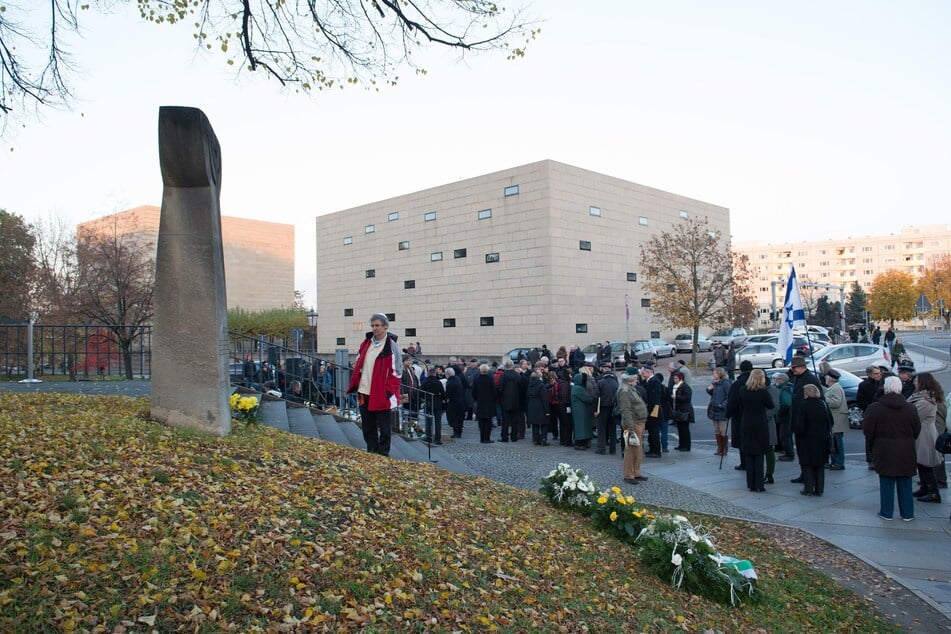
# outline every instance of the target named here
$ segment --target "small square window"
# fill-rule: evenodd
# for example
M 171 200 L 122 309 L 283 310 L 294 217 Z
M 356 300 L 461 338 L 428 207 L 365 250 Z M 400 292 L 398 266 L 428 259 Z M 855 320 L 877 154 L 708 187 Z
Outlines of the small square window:
M 398 243 L 398 250 L 402 251 L 403 250 L 409 250 L 410 246 L 410 242 L 408 241 L 402 241 Z
M 415 287 L 415 280 L 405 280 L 404 283 L 404 289 L 414 289 Z
M 336 338 L 336 345 L 341 346 L 345 346 L 346 344 L 346 338 L 344 337 L 340 337 Z
M 435 221 L 436 219 L 436 212 L 426 212 L 424 215 L 424 221 L 426 222 Z
M 366 225 L 365 228 L 365 234 L 369 234 L 375 232 L 375 225 Z
M 482 210 L 478 211 L 478 219 L 480 220 L 484 219 L 488 219 L 492 217 L 492 210 L 490 209 L 484 209 L 486 210 Z
M 494 316 L 481 316 L 480 319 L 480 326 L 485 327 L 494 326 Z
M 344 311 L 344 316 L 347 317 L 352 317 L 354 313 L 354 309 L 352 308 L 345 308 Z
M 387 318 L 390 322 L 395 322 L 396 320 L 396 314 L 394 313 L 385 313 L 385 314 Z
M 390 212 L 388 215 L 388 221 L 395 221 L 399 219 L 399 212 Z
M 588 331 L 588 327 L 587 323 L 576 323 L 575 328 L 575 332 L 578 333 L 587 333 Z
M 638 220 L 639 225 L 643 226 L 647 226 L 648 224 L 648 220 L 646 217 L 640 216 Z
M 651 306 L 651 300 L 648 298 L 642 298 L 641 301 L 641 307 L 644 308 L 650 308 Z
M 365 277 L 368 278 L 374 278 L 375 276 L 375 269 L 367 269 L 365 272 Z
M 417 333 L 416 332 L 416 328 L 406 328 L 404 332 L 404 336 L 409 337 L 415 337 Z
M 432 253 L 431 254 L 431 261 L 440 261 L 444 258 L 442 252 L 434 252 Z
M 346 245 L 350 245 L 354 242 L 352 236 L 348 236 L 343 238 L 343 244 Z
M 600 207 L 594 206 L 589 206 L 589 213 L 591 216 L 600 217 L 602 216 L 602 212 Z
M 637 273 L 633 272 L 627 272 L 627 281 L 632 282 L 636 282 L 637 280 Z
M 591 242 L 582 240 L 583 241 L 579 241 L 579 248 L 580 250 L 591 251 Z
M 500 255 L 497 251 L 493 253 L 487 253 L 485 256 L 485 263 L 498 263 L 500 259 Z
M 453 253 L 453 255 L 455 259 L 466 258 L 467 256 L 467 249 L 463 248 L 461 249 L 455 249 Z
M 443 321 L 443 327 L 446 328 L 453 328 L 456 326 L 456 322 L 455 318 L 444 318 Z
M 672 293 L 676 291 L 676 285 L 674 284 L 667 284 L 666 287 L 667 292 Z
M 512 185 L 504 188 L 504 197 L 519 195 L 519 185 Z
M 689 216 L 688 212 L 684 210 L 680 210 L 679 213 L 680 218 L 685 219 L 687 219 Z

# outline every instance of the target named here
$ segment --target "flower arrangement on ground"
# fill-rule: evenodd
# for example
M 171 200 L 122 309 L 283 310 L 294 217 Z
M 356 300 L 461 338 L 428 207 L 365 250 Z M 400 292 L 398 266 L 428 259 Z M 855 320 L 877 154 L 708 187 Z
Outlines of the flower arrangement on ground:
M 245 396 L 236 392 L 231 395 L 229 402 L 231 411 L 234 413 L 234 417 L 244 421 L 249 425 L 253 425 L 259 422 L 258 416 L 260 411 L 260 403 L 257 397 L 251 396 Z
M 592 498 L 597 492 L 597 488 L 590 478 L 579 470 L 574 470 L 568 463 L 561 463 L 542 480 L 542 486 L 540 490 L 555 506 L 577 510 L 585 514 L 589 514 L 592 502 Z
M 633 496 L 626 496 L 618 486 L 602 492 L 586 475 L 562 462 L 544 478 L 540 490 L 554 506 L 575 510 L 591 517 L 595 527 L 631 544 L 642 563 L 657 577 L 670 582 L 674 587 L 736 606 L 744 600 L 759 601 L 763 596 L 755 584 L 756 574 L 750 562 L 722 555 L 715 548 L 710 534 L 699 525 L 695 526 L 683 515 L 656 515 L 636 506 Z

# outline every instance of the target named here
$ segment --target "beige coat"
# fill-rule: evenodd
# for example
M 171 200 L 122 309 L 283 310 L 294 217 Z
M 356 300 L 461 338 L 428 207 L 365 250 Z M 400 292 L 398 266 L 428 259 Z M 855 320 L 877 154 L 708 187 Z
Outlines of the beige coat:
M 935 444 L 937 437 L 936 419 L 937 407 L 928 392 L 919 391 L 912 394 L 908 399 L 908 403 L 916 407 L 921 424 L 921 431 L 916 440 L 916 460 L 918 464 L 931 467 L 941 464 L 944 460 L 943 455 L 936 451 Z
M 825 397 L 833 419 L 832 433 L 844 433 L 849 431 L 849 420 L 847 400 L 843 388 L 838 382 L 835 382 L 825 390 Z

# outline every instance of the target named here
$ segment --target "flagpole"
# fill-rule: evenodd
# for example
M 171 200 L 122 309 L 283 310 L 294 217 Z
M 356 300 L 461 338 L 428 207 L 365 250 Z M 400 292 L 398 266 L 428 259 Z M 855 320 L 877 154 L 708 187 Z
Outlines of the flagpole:
M 630 345 L 631 338 L 630 337 L 630 321 L 629 300 L 629 296 L 625 293 L 625 304 L 626 326 L 626 338 L 625 342 L 626 346 Z

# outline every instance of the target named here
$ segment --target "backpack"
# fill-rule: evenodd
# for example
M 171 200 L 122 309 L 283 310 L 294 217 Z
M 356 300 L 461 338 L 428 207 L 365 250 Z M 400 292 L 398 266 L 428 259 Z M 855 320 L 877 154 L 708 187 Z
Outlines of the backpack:
M 548 388 L 548 397 L 549 405 L 560 405 L 559 389 L 559 385 L 556 379 Z

